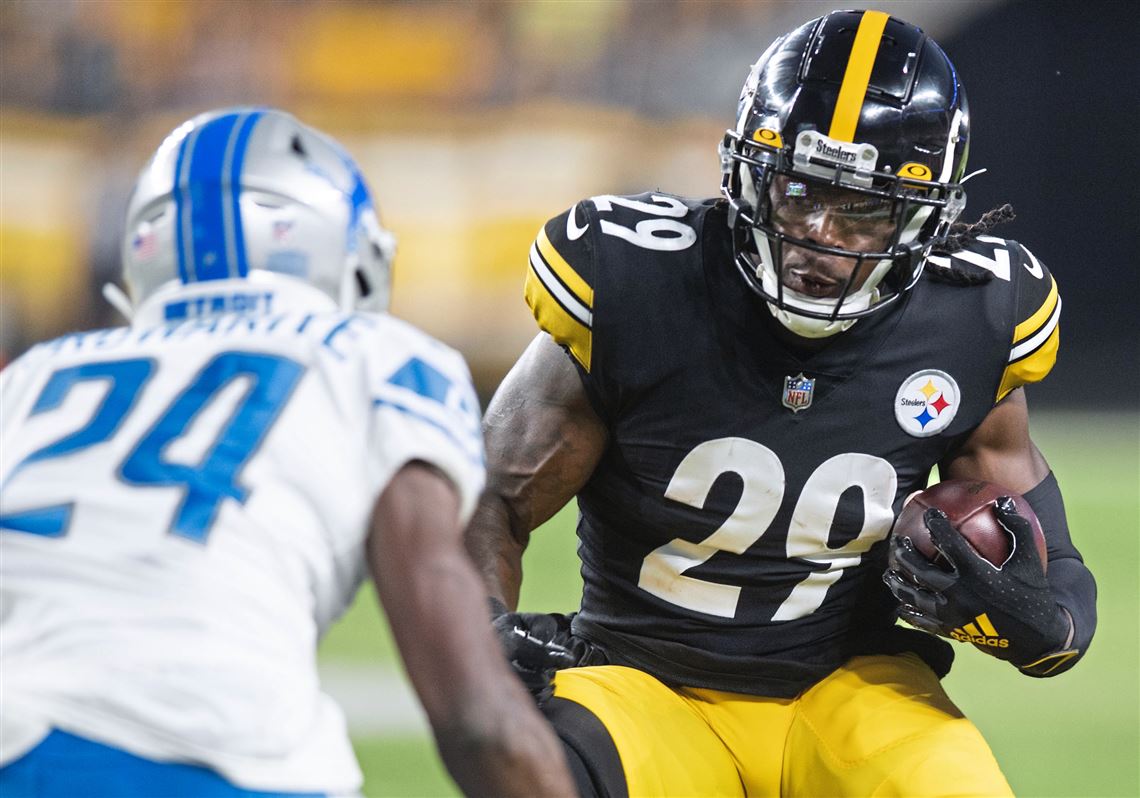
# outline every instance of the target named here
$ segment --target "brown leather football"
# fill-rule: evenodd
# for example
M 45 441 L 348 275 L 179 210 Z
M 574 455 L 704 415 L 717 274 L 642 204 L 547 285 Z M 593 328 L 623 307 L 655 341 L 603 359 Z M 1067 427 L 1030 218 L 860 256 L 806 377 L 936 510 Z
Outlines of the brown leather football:
M 949 480 L 936 484 L 912 497 L 906 504 L 896 520 L 892 534 L 909 537 L 917 550 L 934 563 L 942 557 L 934 546 L 923 520 L 925 509 L 934 507 L 943 511 L 951 524 L 984 559 L 999 567 L 1010 557 L 1014 538 L 998 522 L 993 510 L 995 499 L 1008 495 L 1014 502 L 1018 513 L 1029 521 L 1033 530 L 1036 545 L 1043 567 L 1047 564 L 1046 542 L 1038 518 L 1024 497 L 1002 486 L 983 481 L 963 480 Z

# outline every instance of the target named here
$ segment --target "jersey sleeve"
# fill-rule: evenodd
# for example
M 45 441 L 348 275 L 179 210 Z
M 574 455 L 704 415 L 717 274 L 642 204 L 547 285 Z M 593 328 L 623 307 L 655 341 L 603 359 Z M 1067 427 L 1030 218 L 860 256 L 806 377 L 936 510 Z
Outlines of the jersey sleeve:
M 1013 311 L 1014 324 L 1008 357 L 996 397 L 998 402 L 1015 388 L 1043 380 L 1055 365 L 1059 344 L 1059 319 L 1062 305 L 1055 278 L 1043 264 L 1024 246 L 1015 244 L 1021 263 L 1013 265 L 1016 278 Z
M 458 353 L 424 336 L 420 345 L 407 348 L 398 358 L 385 357 L 385 364 L 374 383 L 371 401 L 374 414 L 373 439 L 369 448 L 383 485 L 408 462 L 419 460 L 435 466 L 453 482 L 460 497 L 460 520 L 464 525 L 469 521 L 485 482 L 485 462 L 478 401 L 466 363 Z
M 26 421 L 32 401 L 30 390 L 32 381 L 40 372 L 37 367 L 43 362 L 43 346 L 33 348 L 5 366 L 0 372 L 0 440 L 11 441 L 17 428 Z M 5 446 L 0 448 L 0 484 L 6 479 L 14 458 L 24 456 L 15 446 Z
M 524 292 L 526 301 L 541 329 L 567 350 L 586 372 L 591 371 L 593 350 L 593 314 L 596 267 L 595 252 L 588 229 L 591 225 L 591 207 L 589 202 L 583 201 L 546 223 L 531 246 Z

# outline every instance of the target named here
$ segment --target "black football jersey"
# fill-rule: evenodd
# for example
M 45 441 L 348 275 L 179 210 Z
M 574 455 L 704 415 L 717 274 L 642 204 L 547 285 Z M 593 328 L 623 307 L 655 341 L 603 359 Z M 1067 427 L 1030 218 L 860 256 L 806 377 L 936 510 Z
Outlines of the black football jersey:
M 855 654 L 900 651 L 893 598 L 882 582 L 889 529 L 906 496 L 925 487 L 932 467 L 981 422 L 1000 398 L 1020 385 L 1043 379 L 1056 359 L 1060 303 L 1054 279 L 1038 260 L 1018 243 L 985 236 L 955 256 L 994 273 L 992 281 L 965 287 L 926 278 L 891 308 L 864 318 L 816 352 L 797 354 L 779 341 L 764 303 L 752 295 L 736 270 L 724 204 L 651 193 L 632 197 L 598 196 L 546 223 L 532 246 L 525 295 L 540 326 L 568 351 L 610 436 L 608 449 L 577 500 L 584 594 L 574 630 L 605 647 L 612 662 L 641 668 L 670 683 L 775 696 L 793 696 Z

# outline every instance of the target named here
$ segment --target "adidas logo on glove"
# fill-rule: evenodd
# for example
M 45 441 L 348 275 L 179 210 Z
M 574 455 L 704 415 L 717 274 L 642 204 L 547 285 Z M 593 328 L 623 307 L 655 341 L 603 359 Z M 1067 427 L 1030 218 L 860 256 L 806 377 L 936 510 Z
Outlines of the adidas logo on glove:
M 1008 648 L 1009 640 L 1000 636 L 985 612 L 975 618 L 975 623 L 966 624 L 959 628 L 954 629 L 949 635 L 956 640 L 977 645 L 999 648 Z

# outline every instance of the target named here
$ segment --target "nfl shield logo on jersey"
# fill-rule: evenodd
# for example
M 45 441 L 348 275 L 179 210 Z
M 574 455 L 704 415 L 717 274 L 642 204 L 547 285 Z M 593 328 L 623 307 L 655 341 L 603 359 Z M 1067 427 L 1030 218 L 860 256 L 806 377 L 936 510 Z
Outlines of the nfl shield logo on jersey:
M 782 399 L 782 404 L 794 412 L 798 412 L 808 408 L 812 402 L 815 382 L 814 378 L 807 378 L 802 372 L 794 377 L 785 377 Z

